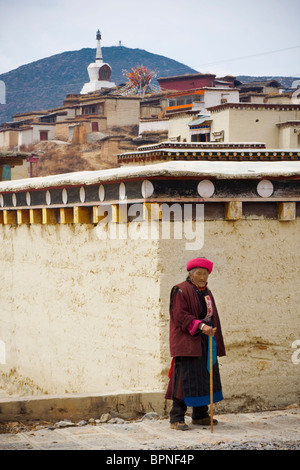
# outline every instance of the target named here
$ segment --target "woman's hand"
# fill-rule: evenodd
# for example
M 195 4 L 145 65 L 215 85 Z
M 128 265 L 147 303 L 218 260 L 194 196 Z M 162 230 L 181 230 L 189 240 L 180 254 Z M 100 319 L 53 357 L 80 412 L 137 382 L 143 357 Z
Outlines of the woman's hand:
M 205 334 L 209 336 L 214 336 L 215 334 L 216 328 L 213 328 L 207 325 L 204 325 L 201 331 Z

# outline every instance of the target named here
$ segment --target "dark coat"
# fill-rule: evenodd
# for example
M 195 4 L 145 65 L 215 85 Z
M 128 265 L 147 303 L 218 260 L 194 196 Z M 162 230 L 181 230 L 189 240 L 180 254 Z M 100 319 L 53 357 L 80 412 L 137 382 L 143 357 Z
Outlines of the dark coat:
M 170 302 L 170 351 L 171 357 L 182 356 L 202 356 L 201 337 L 201 331 L 193 337 L 187 330 L 188 325 L 195 319 L 202 320 L 204 317 L 195 287 L 189 281 L 185 281 L 172 288 Z M 211 291 L 207 288 L 207 292 L 211 299 L 213 308 L 213 324 L 217 329 L 215 335 L 217 346 L 217 355 L 222 356 L 226 355 L 219 317 L 216 305 Z

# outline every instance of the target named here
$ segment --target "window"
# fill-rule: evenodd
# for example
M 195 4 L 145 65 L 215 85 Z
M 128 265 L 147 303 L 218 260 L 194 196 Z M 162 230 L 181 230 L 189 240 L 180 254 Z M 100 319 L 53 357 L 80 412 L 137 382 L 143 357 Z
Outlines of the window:
M 83 106 L 82 107 L 82 115 L 103 114 L 104 110 L 103 102 L 99 104 Z
M 193 102 L 199 102 L 204 100 L 204 95 L 194 94 L 193 95 L 189 95 L 171 98 L 168 101 L 168 106 L 170 107 L 174 106 L 178 106 L 190 104 L 193 104 Z
M 45 123 L 55 123 L 56 121 L 56 115 L 54 114 L 55 115 L 44 116 L 39 118 L 39 121 Z

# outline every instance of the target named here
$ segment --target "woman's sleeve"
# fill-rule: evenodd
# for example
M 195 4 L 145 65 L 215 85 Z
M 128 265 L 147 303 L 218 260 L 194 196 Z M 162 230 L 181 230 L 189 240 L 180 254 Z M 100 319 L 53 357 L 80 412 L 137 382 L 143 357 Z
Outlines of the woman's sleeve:
M 187 303 L 182 291 L 179 288 L 174 294 L 172 301 L 172 315 L 175 326 L 181 328 L 182 331 L 186 331 L 186 330 L 193 321 L 196 320 L 195 316 L 190 313 Z
M 199 325 L 204 322 L 201 321 L 196 319 L 194 319 L 188 326 L 187 328 L 189 332 L 192 336 L 197 335 L 195 334 L 199 333 Z

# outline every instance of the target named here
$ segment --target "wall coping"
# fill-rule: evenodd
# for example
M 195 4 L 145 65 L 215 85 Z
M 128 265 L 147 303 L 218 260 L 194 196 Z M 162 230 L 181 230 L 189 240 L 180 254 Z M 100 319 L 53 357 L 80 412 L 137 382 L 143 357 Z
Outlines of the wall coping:
M 170 161 L 161 163 L 142 166 L 132 166 L 92 171 L 86 171 L 69 173 L 1 182 L 0 185 L 0 192 L 22 191 L 27 190 L 41 189 L 49 187 L 60 187 L 76 185 L 88 185 L 106 182 L 110 182 L 134 179 L 145 179 L 158 177 L 165 178 L 206 178 L 208 177 L 216 179 L 252 179 L 275 178 L 300 178 L 300 161 L 278 161 L 274 162 L 256 161 Z

